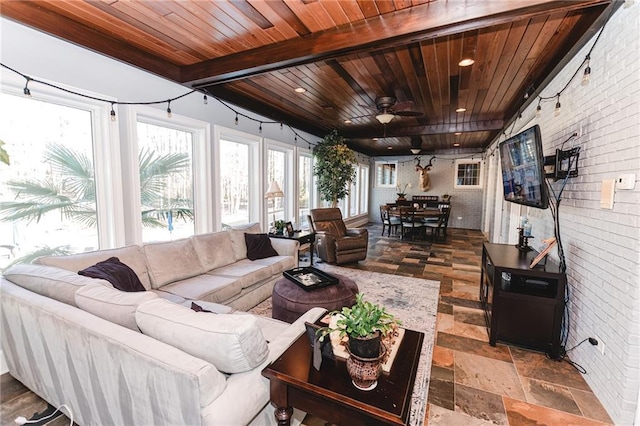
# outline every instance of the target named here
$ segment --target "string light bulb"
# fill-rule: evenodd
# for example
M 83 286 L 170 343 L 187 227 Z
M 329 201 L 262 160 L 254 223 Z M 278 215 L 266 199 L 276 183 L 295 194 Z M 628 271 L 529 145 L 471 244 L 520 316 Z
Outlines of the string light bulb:
M 262 122 L 258 122 L 260 123 L 259 126 L 259 133 L 262 133 Z
M 23 90 L 23 92 L 25 96 L 30 98 L 32 96 L 29 87 L 28 89 L 28 85 L 31 80 L 30 78 L 26 78 L 25 86 Z
M 112 101 L 111 105 L 110 118 L 112 122 L 115 122 L 116 120 L 116 113 L 114 109 L 114 104 Z
M 170 106 L 170 101 L 171 103 L 170 99 L 168 102 L 167 100 L 168 105 L 166 110 L 167 114 L 168 119 L 169 118 L 172 118 L 172 112 Z
M 558 93 L 557 96 L 557 101 L 555 105 L 555 108 L 554 115 L 557 116 L 560 114 L 561 108 L 561 104 L 559 98 L 560 100 L 560 93 Z
M 203 99 L 203 101 L 204 105 L 208 105 L 208 98 L 206 94 L 204 94 Z
M 536 108 L 535 116 L 538 118 L 541 116 L 541 98 L 539 98 L 537 107 Z
M 590 66 L 590 55 L 587 55 L 586 58 L 586 67 L 585 67 L 583 76 L 582 80 L 582 84 L 583 86 L 587 86 L 589 84 L 590 80 L 591 69 Z
M 235 125 L 237 126 L 239 122 L 239 118 L 237 113 L 236 112 L 235 119 Z

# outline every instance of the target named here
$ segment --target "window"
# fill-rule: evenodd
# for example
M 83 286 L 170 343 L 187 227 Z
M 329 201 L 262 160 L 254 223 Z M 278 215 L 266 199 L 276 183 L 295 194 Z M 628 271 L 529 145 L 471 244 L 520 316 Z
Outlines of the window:
M 264 192 L 261 181 L 259 155 L 261 138 L 253 135 L 231 129 L 215 126 L 215 164 L 212 171 L 212 179 L 219 185 L 216 189 L 218 201 L 213 204 L 221 210 L 214 212 L 214 221 L 223 229 L 236 225 L 259 222 L 261 209 L 264 202 Z
M 221 203 L 222 213 L 221 217 L 223 229 L 234 225 L 248 223 L 252 220 L 249 209 L 250 195 L 250 146 L 245 143 L 231 141 L 223 139 L 220 142 L 220 153 L 219 157 L 225 161 L 220 161 L 220 167 Z
M 0 92 L 0 103 L 3 107 L 0 116 L 0 137 L 9 156 L 10 166 L 0 162 L 0 238 L 0 268 L 18 258 L 37 252 L 41 255 L 64 251 L 71 253 L 99 249 L 99 223 L 103 216 L 99 215 L 97 197 L 98 189 L 94 164 L 95 139 L 101 124 L 94 118 L 102 112 L 96 105 L 70 100 L 40 92 L 39 100 Z
M 396 186 L 397 174 L 397 162 L 380 162 L 375 162 L 376 172 L 376 187 L 382 187 L 393 188 Z
M 359 213 L 368 213 L 368 206 L 369 184 L 369 165 L 360 165 L 359 169 L 360 205 Z
M 349 186 L 350 191 L 346 198 L 340 201 L 338 206 L 341 210 L 344 218 L 351 217 L 368 213 L 368 189 L 369 183 L 368 176 L 369 168 L 368 166 L 359 164 L 356 168 L 356 176 Z
M 313 175 L 312 168 L 312 155 L 309 153 L 300 153 L 298 156 L 298 193 L 297 222 L 298 228 L 305 229 L 309 227 L 308 220 L 309 211 L 312 205 L 312 198 L 313 192 L 312 179 Z
M 454 188 L 477 189 L 482 188 L 482 164 L 481 160 L 456 160 L 455 165 Z
M 288 194 L 286 182 L 286 156 L 284 152 L 272 149 L 268 149 L 267 156 L 267 185 L 274 181 L 277 182 L 285 195 L 281 197 L 275 197 L 268 200 L 267 205 L 268 220 L 270 224 L 275 220 L 286 220 L 284 199 Z
M 137 123 L 137 133 L 140 188 L 140 198 L 142 218 L 142 242 L 163 241 L 188 237 L 194 234 L 193 169 L 192 164 L 193 136 L 191 132 L 149 122 L 144 117 L 139 117 Z

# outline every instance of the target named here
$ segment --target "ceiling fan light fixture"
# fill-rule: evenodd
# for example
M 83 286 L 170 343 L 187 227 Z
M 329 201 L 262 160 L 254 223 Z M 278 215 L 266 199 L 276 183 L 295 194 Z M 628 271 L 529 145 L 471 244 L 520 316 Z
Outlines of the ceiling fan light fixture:
M 384 112 L 386 113 L 378 114 L 375 118 L 382 124 L 387 124 L 391 122 L 393 120 L 394 116 L 393 114 L 388 113 Z
M 420 153 L 421 149 L 419 148 L 413 148 L 410 150 L 412 154 L 417 155 Z
M 457 64 L 462 67 L 466 67 L 471 65 L 474 64 L 475 61 L 473 59 L 469 58 L 464 58 Z

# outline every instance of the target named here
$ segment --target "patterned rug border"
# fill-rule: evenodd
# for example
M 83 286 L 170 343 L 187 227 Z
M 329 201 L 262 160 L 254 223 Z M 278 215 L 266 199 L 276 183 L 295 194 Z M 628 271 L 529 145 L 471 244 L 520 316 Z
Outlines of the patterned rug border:
M 341 267 L 322 263 L 314 266 L 327 272 L 346 276 L 354 280 L 365 297 L 365 300 L 385 306 L 388 311 L 401 319 L 404 327 L 423 332 L 425 336 L 421 350 L 420 360 L 413 391 L 411 411 L 409 424 L 413 426 L 423 425 L 426 411 L 431 365 L 435 340 L 437 311 L 440 285 L 439 281 Z M 271 309 L 271 298 L 253 308 L 250 312 L 260 315 L 270 315 Z

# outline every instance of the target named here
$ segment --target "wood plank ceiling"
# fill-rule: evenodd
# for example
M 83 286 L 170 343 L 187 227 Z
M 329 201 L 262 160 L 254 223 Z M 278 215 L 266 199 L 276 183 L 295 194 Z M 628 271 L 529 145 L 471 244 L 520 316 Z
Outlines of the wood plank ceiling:
M 535 97 L 572 55 L 594 35 L 619 2 L 612 0 L 275 0 L 184 1 L 136 0 L 55 0 L 21 1 L 0 0 L 1 15 L 209 94 L 321 137 L 334 128 L 347 137 L 352 148 L 367 155 L 408 155 L 413 143 L 420 146 L 423 154 L 485 149 L 528 102 L 535 101 Z M 390 123 L 383 125 L 375 117 L 386 110 L 394 115 Z M 466 57 L 476 60 L 471 66 L 462 67 L 457 64 Z M 386 105 L 375 104 L 379 97 L 392 97 Z M 305 93 L 293 91 L 300 86 Z M 533 96 L 523 97 L 528 90 Z

